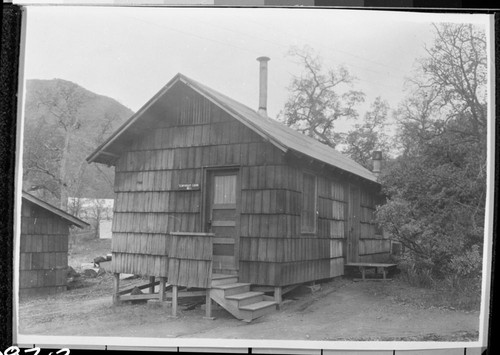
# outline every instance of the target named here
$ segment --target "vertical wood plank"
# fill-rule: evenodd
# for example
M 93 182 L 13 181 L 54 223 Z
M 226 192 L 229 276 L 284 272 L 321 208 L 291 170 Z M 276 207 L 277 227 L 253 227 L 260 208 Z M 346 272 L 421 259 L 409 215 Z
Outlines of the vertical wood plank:
M 206 310 L 206 315 L 205 317 L 209 319 L 212 319 L 212 300 L 210 294 L 210 289 L 207 289 L 206 292 L 206 306 L 205 304 Z
M 160 278 L 159 291 L 159 300 L 160 302 L 164 302 L 165 298 L 165 294 L 166 278 L 161 276 Z
M 172 288 L 172 315 L 173 317 L 177 317 L 178 296 L 178 287 L 177 285 L 173 285 Z
M 149 277 L 149 281 L 152 285 L 149 288 L 149 293 L 151 294 L 155 293 L 154 292 L 155 285 L 154 287 L 155 277 L 155 276 L 151 276 Z
M 281 286 L 279 287 L 275 287 L 274 290 L 274 299 L 276 303 L 277 301 L 277 307 L 278 311 L 282 302 L 282 288 Z
M 120 303 L 120 297 L 118 293 L 119 291 L 119 273 L 114 273 L 113 276 L 113 304 L 115 305 L 119 305 Z

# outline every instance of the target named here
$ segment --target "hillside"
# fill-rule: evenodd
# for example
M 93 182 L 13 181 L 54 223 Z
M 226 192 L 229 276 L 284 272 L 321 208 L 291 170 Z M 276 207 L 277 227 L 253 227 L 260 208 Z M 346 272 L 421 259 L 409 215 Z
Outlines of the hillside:
M 114 169 L 86 163 L 85 158 L 120 125 L 134 113 L 132 111 L 112 98 L 96 94 L 74 83 L 59 79 L 51 80 L 28 80 L 26 87 L 23 166 L 23 188 L 49 202 L 65 208 L 61 201 L 67 200 L 68 196 L 95 198 L 113 198 Z

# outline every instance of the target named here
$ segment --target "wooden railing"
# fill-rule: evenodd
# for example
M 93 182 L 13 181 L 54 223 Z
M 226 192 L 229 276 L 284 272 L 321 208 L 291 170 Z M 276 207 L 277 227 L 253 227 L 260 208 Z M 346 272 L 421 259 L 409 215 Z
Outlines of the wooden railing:
M 206 296 L 206 318 L 211 318 L 211 305 L 210 290 L 212 279 L 213 242 L 214 234 L 210 233 L 194 233 L 174 232 L 167 235 L 168 265 L 166 276 L 159 276 L 160 281 L 155 281 L 155 276 L 150 276 L 150 283 L 140 286 L 139 289 L 149 288 L 149 294 L 133 295 L 124 295 L 130 293 L 133 289 L 119 291 L 119 273 L 114 272 L 114 283 L 113 304 L 119 304 L 121 300 L 148 299 L 157 299 L 161 302 L 165 301 L 166 291 L 166 281 L 168 278 L 168 287 L 172 287 L 171 297 L 172 299 L 172 315 L 176 316 L 177 310 L 178 287 L 195 288 L 203 288 L 203 291 L 194 291 L 195 293 Z M 155 295 L 154 290 L 155 285 L 159 285 L 159 293 Z
M 191 233 L 178 232 L 169 234 L 168 277 L 169 284 L 177 286 L 188 287 L 209 288 L 211 284 L 212 271 L 213 243 L 214 234 L 210 233 Z

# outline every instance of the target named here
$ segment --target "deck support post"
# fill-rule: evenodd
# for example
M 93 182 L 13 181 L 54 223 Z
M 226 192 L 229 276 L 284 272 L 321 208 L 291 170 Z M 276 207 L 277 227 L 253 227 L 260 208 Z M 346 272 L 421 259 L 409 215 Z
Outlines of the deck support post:
M 150 284 L 152 284 L 149 288 L 149 293 L 152 294 L 154 293 L 155 284 L 154 286 L 155 278 L 155 276 L 150 276 L 149 279 Z
M 165 292 L 166 278 L 164 277 L 160 277 L 159 292 L 159 300 L 160 302 L 164 302 L 165 300 Z
M 177 310 L 178 292 L 178 287 L 177 285 L 173 285 L 172 288 L 172 315 L 173 317 L 177 317 Z
M 212 317 L 212 301 L 210 293 L 210 289 L 206 289 L 206 306 L 205 304 L 206 310 L 206 314 L 204 318 L 207 319 L 213 320 L 216 318 Z
M 362 280 L 365 281 L 366 271 L 365 267 L 361 266 L 360 268 L 362 275 Z
M 275 287 L 274 290 L 274 299 L 277 304 L 277 308 L 279 311 L 282 301 L 282 287 Z
M 119 305 L 120 303 L 119 287 L 119 283 L 120 279 L 119 280 L 120 273 L 114 273 L 113 276 L 113 304 L 115 305 Z

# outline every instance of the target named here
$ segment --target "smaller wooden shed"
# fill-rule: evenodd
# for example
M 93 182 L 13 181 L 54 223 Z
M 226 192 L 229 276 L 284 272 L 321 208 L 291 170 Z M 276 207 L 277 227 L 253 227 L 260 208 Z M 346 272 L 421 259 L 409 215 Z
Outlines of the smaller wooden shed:
M 66 290 L 66 270 L 68 266 L 68 246 L 69 226 L 75 226 L 81 228 L 89 226 L 87 223 L 47 203 L 28 193 L 23 190 L 22 194 L 21 217 L 20 256 L 19 264 L 20 268 L 19 279 L 19 297 L 35 295 L 50 295 Z

